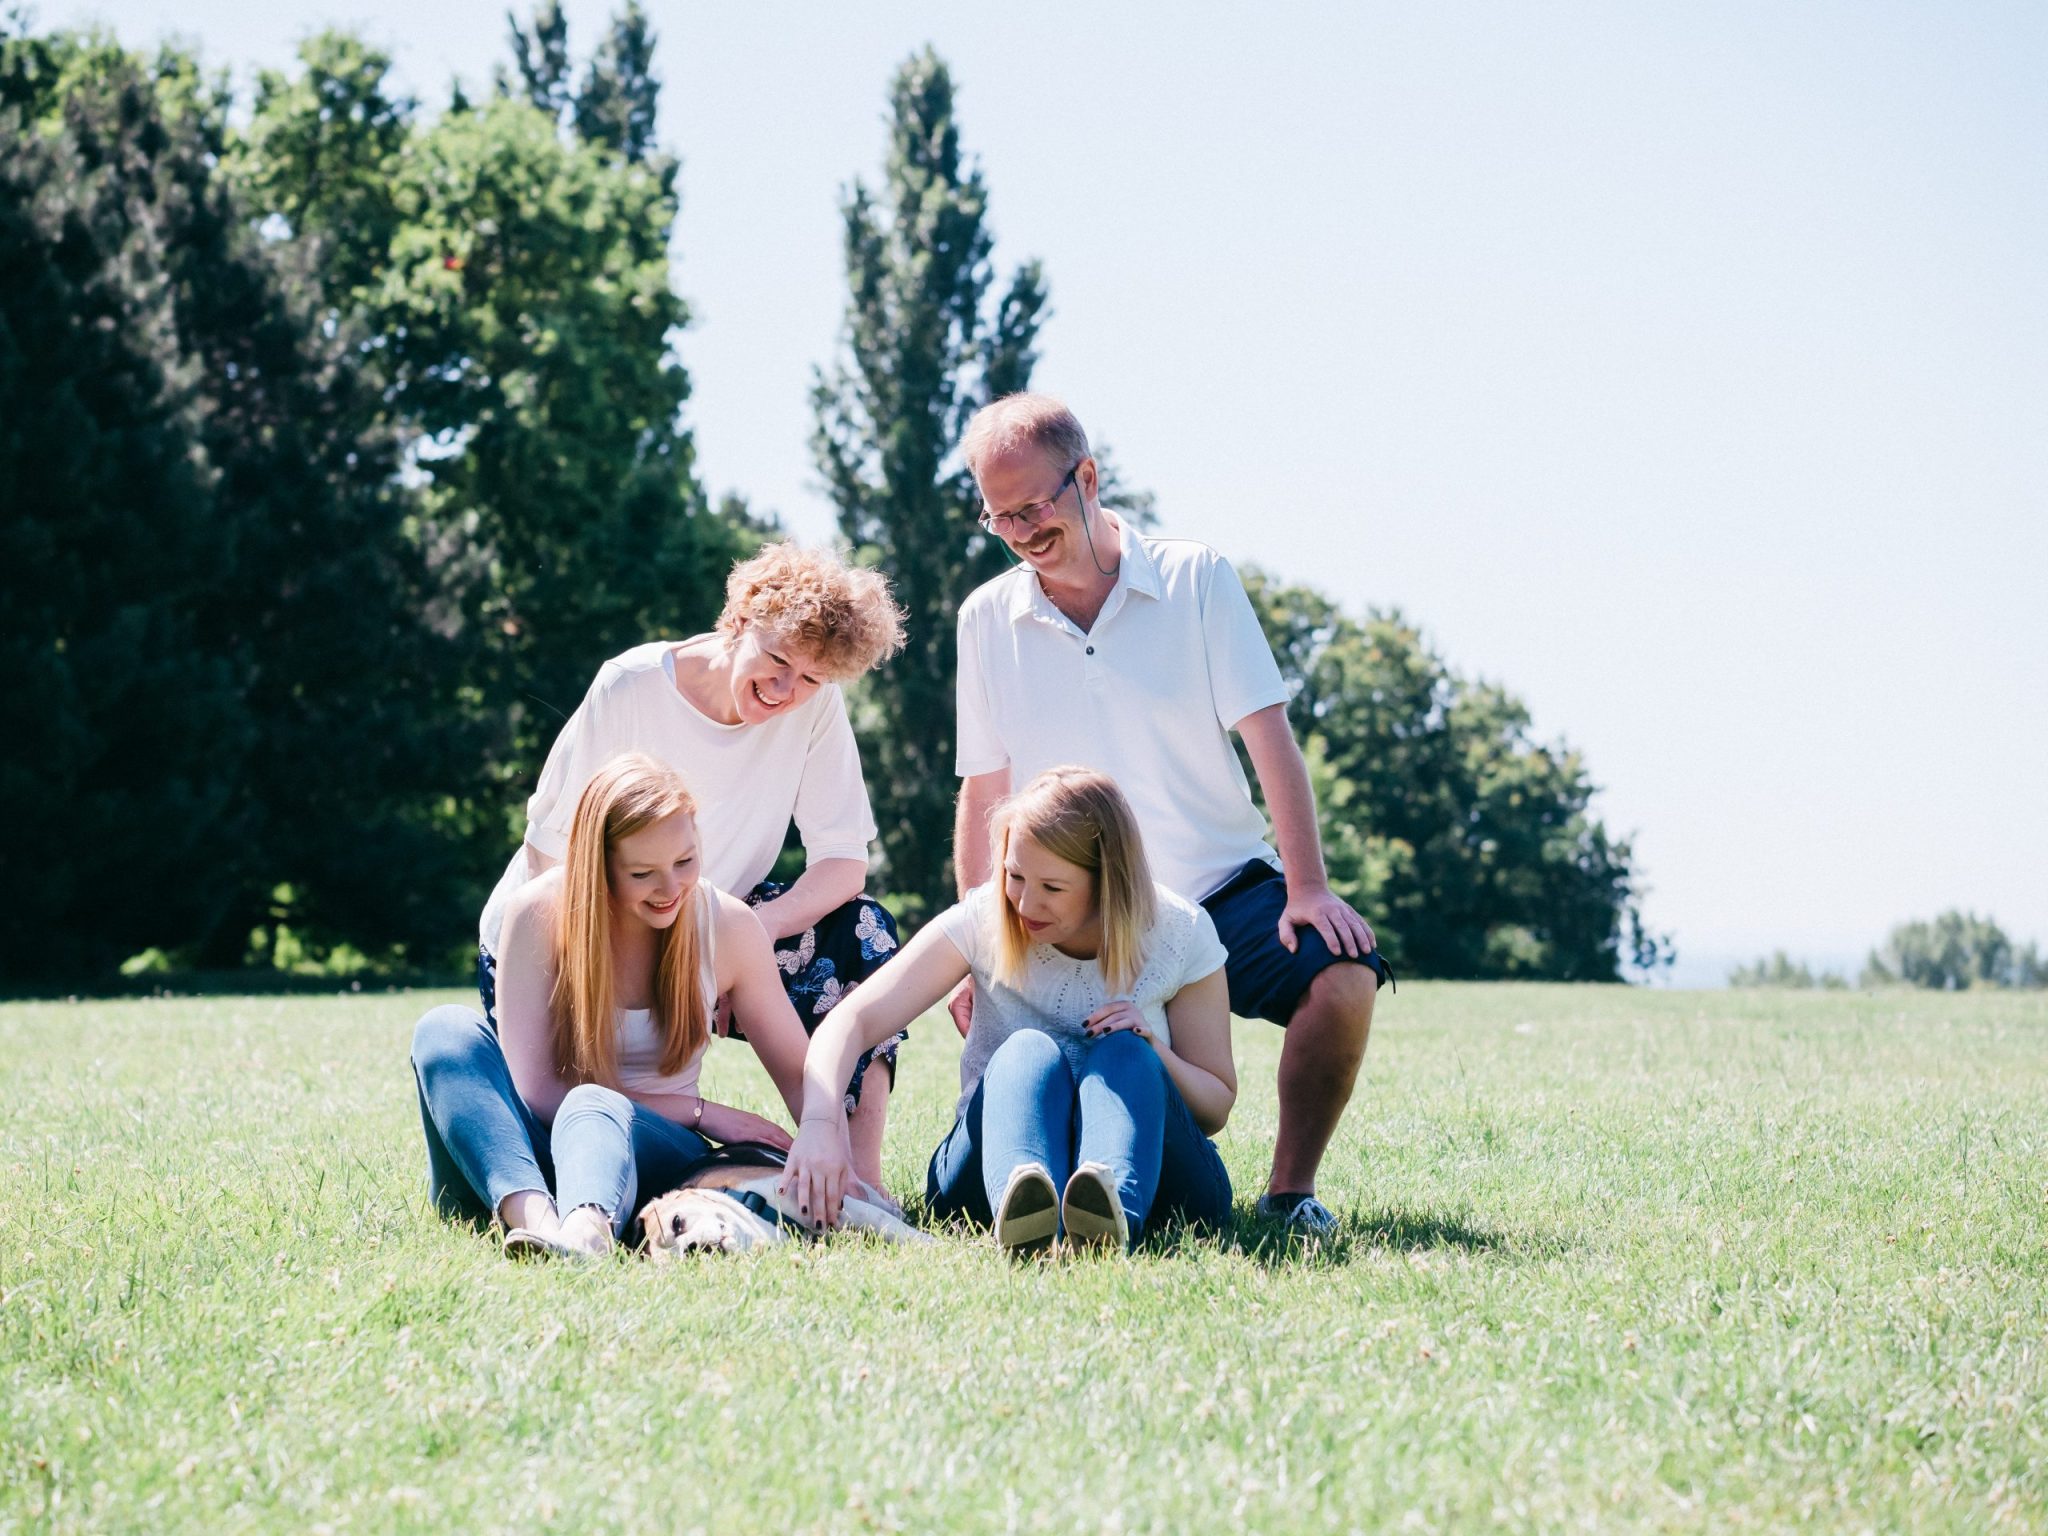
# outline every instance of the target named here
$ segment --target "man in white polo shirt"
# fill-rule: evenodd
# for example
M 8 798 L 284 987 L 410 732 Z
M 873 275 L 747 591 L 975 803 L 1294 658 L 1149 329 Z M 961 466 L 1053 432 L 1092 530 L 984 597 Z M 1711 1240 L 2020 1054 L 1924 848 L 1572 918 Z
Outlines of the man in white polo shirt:
M 967 428 L 962 449 L 983 496 L 982 526 L 1003 541 L 1022 564 L 978 588 L 959 609 L 957 770 L 962 777 L 953 851 L 962 893 L 992 878 L 988 815 L 1005 795 L 1047 767 L 1074 762 L 1107 773 L 1121 786 L 1138 819 L 1155 879 L 1208 908 L 1230 953 L 1227 969 L 1233 1013 L 1266 1018 L 1288 1029 L 1279 1072 L 1280 1126 L 1261 1214 L 1318 1237 L 1333 1233 L 1337 1220 L 1315 1197 L 1315 1173 L 1349 1098 L 1364 1054 L 1378 985 L 1391 977 L 1365 920 L 1329 889 L 1319 843 L 1313 790 L 1286 716 L 1287 689 L 1236 572 L 1210 548 L 1190 541 L 1143 537 L 1100 506 L 1098 471 L 1079 421 L 1050 396 L 1013 395 L 984 408 Z M 1271 844 L 1229 736 L 1243 739 L 1274 821 Z

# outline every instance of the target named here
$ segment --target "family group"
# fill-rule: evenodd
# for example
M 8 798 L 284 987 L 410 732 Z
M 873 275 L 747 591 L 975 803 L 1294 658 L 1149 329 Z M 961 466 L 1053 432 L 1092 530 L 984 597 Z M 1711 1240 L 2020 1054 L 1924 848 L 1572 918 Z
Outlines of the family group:
M 480 918 L 480 1008 L 440 1006 L 418 1021 L 412 1053 L 436 1207 L 503 1228 L 508 1253 L 600 1254 L 625 1237 L 639 1200 L 665 1192 L 717 1144 L 758 1143 L 787 1153 L 780 1191 L 810 1225 L 834 1226 L 849 1194 L 888 1204 L 880 1160 L 897 1055 L 911 1021 L 945 999 L 965 1037 L 954 1122 L 928 1162 L 925 1211 L 989 1227 L 1006 1250 L 1134 1242 L 1161 1222 L 1226 1223 L 1232 1187 L 1213 1141 L 1237 1097 L 1230 1016 L 1281 1025 L 1278 1133 L 1259 1213 L 1314 1238 L 1336 1229 L 1315 1180 L 1363 1061 L 1378 985 L 1392 978 L 1366 922 L 1328 888 L 1309 776 L 1286 717 L 1287 690 L 1242 584 L 1228 562 L 1200 543 L 1147 536 L 1102 506 L 1099 470 L 1080 422 L 1056 399 L 1023 393 L 987 405 L 968 426 L 962 449 L 983 501 L 979 523 L 1018 563 L 972 593 L 958 610 L 956 871 L 960 898 L 901 945 L 893 915 L 864 891 L 873 820 L 841 685 L 884 662 L 905 644 L 903 619 L 882 576 L 787 543 L 736 565 L 713 632 L 638 646 L 606 663 L 554 744 L 527 808 L 526 834 Z M 702 1097 L 699 1069 L 713 1034 L 746 1041 L 778 1091 L 797 1129 Z M 806 865 L 788 885 L 768 880 L 793 821 Z M 1272 828 L 1253 800 L 1233 732 L 1258 778 Z

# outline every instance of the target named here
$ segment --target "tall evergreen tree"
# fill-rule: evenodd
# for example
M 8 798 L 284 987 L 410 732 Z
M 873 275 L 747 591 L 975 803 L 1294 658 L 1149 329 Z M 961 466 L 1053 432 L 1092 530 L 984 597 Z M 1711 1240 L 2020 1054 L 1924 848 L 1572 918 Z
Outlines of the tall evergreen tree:
M 978 494 L 956 451 L 967 420 L 987 400 L 1028 387 L 1047 295 L 1038 263 L 1019 267 L 994 305 L 986 190 L 980 172 L 962 154 L 950 72 L 928 48 L 903 63 L 892 82 L 886 175 L 879 193 L 856 181 L 842 202 L 844 257 L 850 291 L 841 361 L 814 381 L 814 454 L 837 507 L 840 529 L 860 557 L 886 572 L 910 618 L 908 648 L 869 679 L 862 693 L 860 731 L 866 774 L 881 830 L 886 887 L 915 910 L 947 899 L 954 758 L 955 613 L 972 588 L 1006 567 L 1002 548 L 975 528 Z
M 572 67 L 569 53 L 567 19 L 557 0 L 541 0 L 534 10 L 529 28 L 522 27 L 515 13 L 507 13 L 509 41 L 517 74 L 516 82 L 500 69 L 497 82 L 500 95 L 520 95 L 556 123 L 564 122 L 574 100 Z
M 384 847 L 395 794 L 419 798 L 430 771 L 421 731 L 397 728 L 431 646 L 399 562 L 390 444 L 364 431 L 354 349 L 315 322 L 298 276 L 258 239 L 220 173 L 226 109 L 189 60 L 167 54 L 152 71 L 108 45 L 62 37 L 5 44 L 8 109 L 0 113 L 0 268 L 0 480 L 11 649 L 20 648 L 25 752 L 9 756 L 5 790 L 35 815 L 19 822 L 35 878 L 12 868 L 7 948 L 38 969 L 90 968 L 148 943 L 240 959 L 249 924 L 282 880 L 344 911 L 343 926 L 389 939 L 405 901 L 339 894 L 376 850 L 403 867 L 419 846 L 409 833 Z M 94 872 L 119 869 L 116 894 Z
M 607 147 L 631 162 L 646 162 L 654 152 L 660 81 L 653 71 L 655 37 L 637 0 L 631 0 L 613 20 L 607 35 L 589 64 L 573 108 L 573 123 L 579 135 L 589 142 Z

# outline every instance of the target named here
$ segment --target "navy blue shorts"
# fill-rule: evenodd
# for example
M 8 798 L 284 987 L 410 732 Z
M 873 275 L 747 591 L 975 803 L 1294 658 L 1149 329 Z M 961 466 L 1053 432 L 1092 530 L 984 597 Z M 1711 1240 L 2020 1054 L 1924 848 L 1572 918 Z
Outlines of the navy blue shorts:
M 1238 1017 L 1257 1017 L 1286 1027 L 1313 979 L 1329 966 L 1342 963 L 1362 964 L 1374 972 L 1380 986 L 1393 982 L 1392 970 L 1377 950 L 1355 960 L 1332 951 L 1313 925 L 1296 928 L 1297 948 L 1291 954 L 1279 942 L 1278 925 L 1287 900 L 1284 875 L 1263 859 L 1254 859 L 1201 904 L 1208 911 L 1229 954 L 1226 972 L 1231 1012 Z

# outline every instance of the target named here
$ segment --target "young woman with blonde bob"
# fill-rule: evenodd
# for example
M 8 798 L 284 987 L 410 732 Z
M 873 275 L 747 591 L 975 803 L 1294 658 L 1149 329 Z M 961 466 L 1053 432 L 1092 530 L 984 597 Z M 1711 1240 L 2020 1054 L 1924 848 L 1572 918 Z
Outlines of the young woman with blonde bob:
M 504 920 L 514 894 L 563 858 L 578 797 L 600 766 L 621 752 L 639 751 L 683 774 L 702 809 L 700 866 L 711 883 L 753 904 L 772 944 L 789 1001 L 808 1030 L 898 949 L 894 918 L 863 890 L 875 825 L 840 684 L 863 674 L 902 648 L 904 623 L 883 576 L 786 541 L 769 545 L 731 569 L 723 609 L 709 632 L 636 646 L 605 663 L 555 741 L 527 807 L 526 831 L 479 920 L 479 985 L 487 1017 L 493 1016 Z M 862 1177 L 878 1184 L 884 1120 L 897 1040 L 888 1040 L 854 1066 L 846 1090 Z M 804 847 L 805 868 L 788 884 L 769 879 L 793 823 Z
M 1152 881 L 1131 810 L 1112 780 L 1090 770 L 1065 766 L 1042 773 L 999 807 L 991 826 L 996 878 L 932 920 L 894 962 L 830 1015 L 807 1051 L 803 1117 L 782 1184 L 806 1214 L 831 1224 L 854 1175 L 845 1128 L 825 1113 L 855 1056 L 938 1002 L 971 975 L 976 1002 L 963 1054 L 955 1125 L 930 1159 L 926 1197 L 933 1212 L 991 1224 L 998 1244 L 1011 1252 L 1044 1249 L 1063 1234 L 1069 1244 L 1133 1245 L 1149 1224 L 1173 1216 L 1214 1225 L 1228 1217 L 1231 1186 L 1211 1137 L 1226 1121 L 1236 1094 L 1223 966 L 1227 956 L 1205 911 Z
M 416 1027 L 413 1055 L 429 1158 L 430 1193 L 443 1213 L 499 1222 L 508 1230 L 507 1252 L 603 1253 L 623 1232 L 641 1200 L 672 1188 L 681 1169 L 714 1141 L 757 1140 L 784 1148 L 791 1138 L 773 1121 L 701 1097 L 697 1079 L 715 1011 L 725 1001 L 793 1112 L 799 1103 L 805 1040 L 761 922 L 748 906 L 703 878 L 696 805 L 677 773 L 641 754 L 625 754 L 601 766 L 578 796 L 563 862 L 520 887 L 505 905 L 498 973 L 498 1027 L 470 1008 L 435 1008 Z M 847 1120 L 835 1099 L 829 1114 L 843 1139 Z

